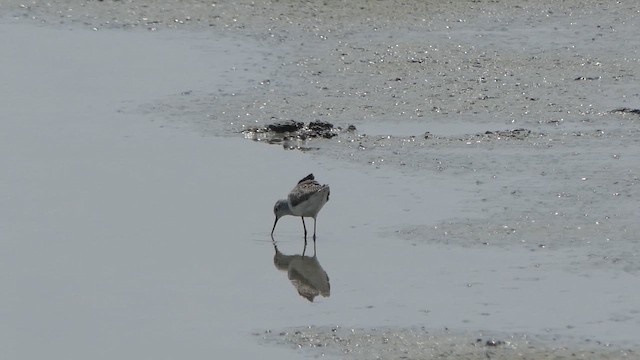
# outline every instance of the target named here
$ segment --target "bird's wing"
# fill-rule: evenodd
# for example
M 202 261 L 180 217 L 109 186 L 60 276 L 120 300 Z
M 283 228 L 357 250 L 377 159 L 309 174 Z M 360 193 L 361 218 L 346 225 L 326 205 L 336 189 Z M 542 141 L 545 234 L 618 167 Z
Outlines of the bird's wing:
M 302 179 L 297 183 L 299 184 L 306 181 L 311 180 L 315 180 L 314 176 L 312 173 L 308 175 L 304 178 Z
M 314 180 L 305 180 L 304 179 L 289 193 L 288 200 L 291 207 L 294 207 L 307 200 L 314 195 L 324 187 Z

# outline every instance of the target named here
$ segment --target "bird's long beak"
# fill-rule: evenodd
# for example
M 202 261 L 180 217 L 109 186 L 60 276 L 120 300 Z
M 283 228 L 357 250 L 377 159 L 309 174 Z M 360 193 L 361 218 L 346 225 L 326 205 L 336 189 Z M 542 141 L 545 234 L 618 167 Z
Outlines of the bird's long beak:
M 276 216 L 273 227 L 271 233 L 271 235 L 272 237 L 277 223 L 279 219 L 277 216 Z

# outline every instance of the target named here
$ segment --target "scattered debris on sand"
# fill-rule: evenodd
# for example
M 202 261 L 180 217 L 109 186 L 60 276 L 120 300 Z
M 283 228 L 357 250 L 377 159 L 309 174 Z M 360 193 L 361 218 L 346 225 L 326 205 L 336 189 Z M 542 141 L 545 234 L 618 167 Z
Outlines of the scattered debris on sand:
M 335 355 L 350 359 L 457 359 L 521 359 L 536 360 L 595 359 L 629 359 L 638 356 L 633 350 L 623 350 L 610 348 L 607 344 L 596 341 L 588 341 L 574 344 L 557 339 L 543 341 L 532 336 L 524 334 L 497 336 L 481 332 L 455 333 L 448 329 L 432 331 L 425 328 L 381 329 L 365 329 L 347 328 L 339 326 L 325 327 L 310 326 L 303 328 L 296 328 L 280 331 L 266 331 L 253 334 L 262 337 L 263 341 L 284 344 L 300 349 L 322 353 L 318 356 Z

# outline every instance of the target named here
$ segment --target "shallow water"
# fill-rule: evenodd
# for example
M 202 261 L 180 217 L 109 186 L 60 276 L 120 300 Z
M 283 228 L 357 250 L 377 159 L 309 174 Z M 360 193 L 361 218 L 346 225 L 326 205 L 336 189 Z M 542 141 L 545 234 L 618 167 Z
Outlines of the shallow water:
M 20 48 L 4 59 L 1 67 L 12 70 L 13 80 L 6 83 L 3 108 L 9 109 L 2 125 L 2 167 L 11 170 L 3 174 L 2 228 L 5 250 L 2 257 L 4 319 L 2 323 L 5 354 L 13 358 L 61 357 L 149 357 L 160 358 L 197 357 L 213 353 L 229 357 L 283 357 L 278 348 L 267 352 L 248 340 L 253 330 L 310 323 L 345 321 L 345 315 L 369 318 L 369 299 L 380 291 L 378 271 L 389 272 L 388 268 L 375 269 L 371 264 L 383 262 L 387 254 L 376 246 L 378 228 L 402 222 L 434 221 L 454 214 L 455 199 L 440 188 L 429 190 L 424 179 L 398 177 L 388 170 L 371 174 L 358 167 L 337 167 L 299 154 L 235 139 L 202 136 L 191 131 L 162 128 L 146 119 L 117 112 L 122 101 L 137 102 L 185 88 L 198 88 L 228 72 L 224 56 L 217 52 L 220 62 L 202 61 L 202 42 L 173 34 L 168 38 L 145 34 L 56 30 L 3 23 L 3 34 L 19 34 Z M 318 219 L 318 258 L 332 278 L 331 297 L 313 307 L 296 293 L 287 278 L 274 267 L 270 232 L 273 202 L 286 195 L 299 178 L 312 171 L 332 188 L 332 199 Z M 275 236 L 283 255 L 300 254 L 304 242 L 298 219 L 282 219 Z M 156 77 L 159 66 L 168 74 L 180 74 L 163 80 Z M 126 58 L 115 58 L 112 49 L 116 46 L 127 53 Z M 173 55 L 149 56 L 170 47 Z M 437 212 L 430 208 L 432 200 L 441 204 Z M 217 46 L 233 47 L 233 43 L 219 42 Z M 39 347 L 29 346 L 37 338 Z
M 255 278 L 257 264 L 270 270 L 270 249 L 251 241 L 253 232 L 260 231 L 265 239 L 268 232 L 272 197 L 263 191 L 249 191 L 258 174 L 270 174 L 270 164 L 281 157 L 279 150 L 265 151 L 237 140 L 208 138 L 192 133 L 162 129 L 147 119 L 125 115 L 117 110 L 127 101 L 142 102 L 171 92 L 208 86 L 220 80 L 243 53 L 230 41 L 209 40 L 200 41 L 180 36 L 156 37 L 146 34 L 60 30 L 9 24 L 2 24 L 5 44 L 14 44 L 13 51 L 2 57 L 0 66 L 12 75 L 3 83 L 2 106 L 5 110 L 1 133 L 2 163 L 2 231 L 2 345 L 4 356 L 18 359 L 47 358 L 192 358 L 214 353 L 229 357 L 257 356 L 288 357 L 279 349 L 266 350 L 245 340 L 253 327 L 254 291 L 264 279 Z M 232 48 L 231 57 L 217 51 L 214 63 L 193 49 L 212 46 Z M 278 178 L 263 175 L 264 188 L 273 188 Z M 243 282 L 251 286 L 237 287 Z

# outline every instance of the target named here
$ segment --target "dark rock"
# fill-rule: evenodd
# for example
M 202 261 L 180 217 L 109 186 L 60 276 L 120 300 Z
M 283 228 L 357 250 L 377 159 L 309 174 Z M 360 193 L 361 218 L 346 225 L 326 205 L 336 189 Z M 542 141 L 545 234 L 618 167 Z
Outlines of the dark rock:
M 504 342 L 499 340 L 491 339 L 492 340 L 487 340 L 485 344 L 486 346 L 495 347 L 499 346 L 504 344 Z
M 620 113 L 625 114 L 627 113 L 631 114 L 640 115 L 640 109 L 634 109 L 623 107 L 625 108 L 620 108 L 612 110 L 613 113 Z
M 309 150 L 315 150 L 318 148 L 303 147 L 299 143 L 313 138 L 326 139 L 330 139 L 339 135 L 344 130 L 340 127 L 336 127 L 331 123 L 319 120 L 313 121 L 306 125 L 302 122 L 297 122 L 290 119 L 285 121 L 277 121 L 262 127 L 250 127 L 242 131 L 245 137 L 257 141 L 262 141 L 271 144 L 282 144 L 287 149 L 295 149 L 304 151 Z M 355 126 L 350 126 L 351 131 L 355 131 Z
M 337 135 L 336 133 L 330 132 L 324 132 L 323 134 L 322 132 L 322 137 L 328 139 L 330 139 Z
M 308 128 L 313 131 L 318 132 L 329 131 L 333 128 L 333 124 L 326 122 L 318 120 L 309 123 Z
M 286 121 L 279 122 L 267 125 L 267 129 L 274 132 L 279 133 L 291 132 L 295 132 L 301 129 L 305 124 L 301 122 L 297 122 L 293 120 L 288 120 Z
M 498 138 L 504 138 L 523 139 L 531 135 L 531 130 L 520 128 L 521 129 L 505 130 L 491 131 L 487 131 L 483 134 L 484 137 L 493 138 L 493 137 Z
M 334 129 L 334 127 L 331 123 L 318 120 L 309 123 L 306 129 L 305 134 L 310 137 L 320 137 L 324 138 L 329 139 L 337 135 L 337 131 L 341 129 Z

